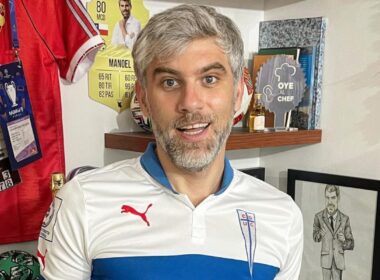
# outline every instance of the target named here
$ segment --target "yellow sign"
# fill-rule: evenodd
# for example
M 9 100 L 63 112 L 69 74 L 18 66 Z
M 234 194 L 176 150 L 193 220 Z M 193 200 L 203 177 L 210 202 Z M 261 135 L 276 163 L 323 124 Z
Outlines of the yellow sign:
M 134 90 L 135 76 L 133 68 L 133 62 L 131 54 L 131 50 L 136 39 L 138 33 L 145 25 L 149 19 L 149 13 L 143 4 L 143 0 L 90 0 L 87 4 L 87 9 L 105 42 L 105 47 L 98 52 L 94 63 L 89 72 L 89 94 L 90 98 L 113 109 L 118 112 L 121 112 L 129 107 Z

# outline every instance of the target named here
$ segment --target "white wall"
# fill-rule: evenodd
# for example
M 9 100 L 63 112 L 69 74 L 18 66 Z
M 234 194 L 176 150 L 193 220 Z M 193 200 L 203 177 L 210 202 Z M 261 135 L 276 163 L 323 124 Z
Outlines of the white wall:
M 324 16 L 328 18 L 325 54 L 321 121 L 322 135 L 322 143 L 308 146 L 288 148 L 284 147 L 264 149 L 260 151 L 260 164 L 266 167 L 268 181 L 284 190 L 286 189 L 286 169 L 290 168 L 352 176 L 376 179 L 380 179 L 380 49 L 380 1 L 376 0 L 307 0 L 301 2 L 276 9 L 265 10 L 265 20 L 307 17 Z M 264 3 L 269 6 L 275 1 L 269 0 Z

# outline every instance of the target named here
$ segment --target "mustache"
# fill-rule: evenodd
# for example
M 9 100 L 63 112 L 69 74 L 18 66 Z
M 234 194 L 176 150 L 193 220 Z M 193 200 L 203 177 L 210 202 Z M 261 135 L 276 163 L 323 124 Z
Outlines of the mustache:
M 214 121 L 215 121 L 215 117 L 211 115 L 202 115 L 201 113 L 197 112 L 193 113 L 187 113 L 185 114 L 181 117 L 177 119 L 173 122 L 173 126 L 174 128 L 178 128 L 194 123 L 210 123 Z

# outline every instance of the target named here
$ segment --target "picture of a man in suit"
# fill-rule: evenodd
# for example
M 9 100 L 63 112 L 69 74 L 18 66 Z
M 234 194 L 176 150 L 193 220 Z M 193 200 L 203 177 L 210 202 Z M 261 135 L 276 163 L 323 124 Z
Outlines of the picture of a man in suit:
M 354 241 L 350 224 L 349 217 L 343 213 L 338 208 L 338 204 L 340 200 L 340 193 L 339 186 L 333 185 L 326 185 L 325 192 L 325 209 L 315 214 L 313 228 L 313 238 L 315 242 L 322 242 L 321 249 L 321 263 L 323 278 L 323 280 L 342 280 L 342 271 L 345 270 L 345 265 L 344 252 L 347 250 L 353 250 L 354 246 Z

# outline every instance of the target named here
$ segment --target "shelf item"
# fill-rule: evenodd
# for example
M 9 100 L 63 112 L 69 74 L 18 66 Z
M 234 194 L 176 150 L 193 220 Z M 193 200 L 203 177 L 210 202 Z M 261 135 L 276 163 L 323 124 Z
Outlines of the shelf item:
M 270 132 L 250 133 L 245 130 L 247 129 L 238 128 L 234 128 L 227 141 L 227 150 L 232 150 L 256 148 L 262 148 L 293 145 L 312 144 L 320 143 L 321 141 L 322 131 L 318 129 L 316 130 L 303 130 L 279 132 Z M 118 132 L 113 133 L 105 133 L 105 147 L 108 148 L 125 150 L 139 152 L 144 152 L 148 143 L 156 140 L 155 139 L 153 134 L 145 132 Z
M 260 23 L 259 32 L 259 53 L 262 53 L 266 49 L 271 49 L 282 48 L 280 49 L 299 47 L 303 48 L 308 47 L 315 47 L 314 53 L 313 62 L 314 69 L 313 78 L 311 108 L 308 108 L 311 114 L 307 127 L 313 129 L 320 128 L 320 120 L 322 89 L 322 82 L 325 42 L 325 37 L 327 25 L 327 18 L 323 17 L 315 17 L 313 18 L 305 18 L 278 20 L 264 21 Z M 283 36 L 283 34 L 288 34 L 288 36 Z

